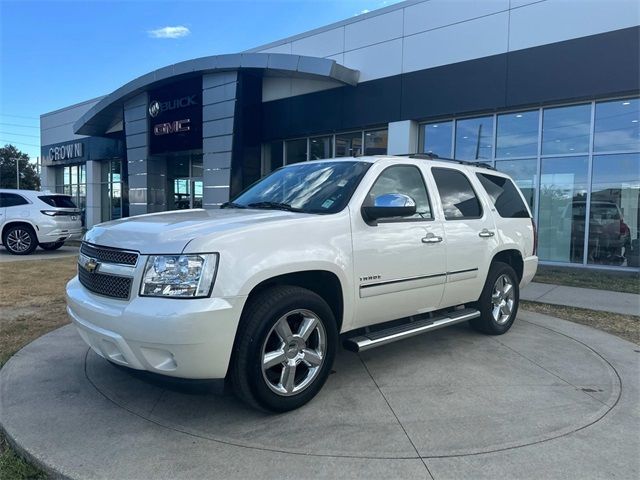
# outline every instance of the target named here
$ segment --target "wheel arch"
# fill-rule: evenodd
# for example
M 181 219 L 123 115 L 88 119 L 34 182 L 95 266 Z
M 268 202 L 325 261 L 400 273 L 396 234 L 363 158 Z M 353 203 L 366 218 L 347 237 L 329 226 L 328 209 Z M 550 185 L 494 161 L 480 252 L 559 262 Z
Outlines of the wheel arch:
M 9 228 L 20 225 L 29 227 L 33 230 L 36 236 L 36 241 L 38 241 L 37 235 L 38 229 L 34 224 L 26 220 L 10 220 L 5 223 L 2 227 L 0 234 L 0 241 L 4 244 L 5 235 Z
M 513 268 L 516 273 L 519 283 L 523 277 L 524 265 L 524 261 L 522 255 L 520 251 L 516 249 L 506 249 L 498 252 L 493 256 L 491 263 L 500 262 L 505 263 L 509 265 Z
M 326 270 L 301 270 L 277 275 L 261 281 L 251 289 L 243 308 L 243 312 L 254 297 L 267 289 L 277 285 L 287 285 L 298 286 L 310 290 L 317 294 L 325 300 L 331 309 L 337 322 L 338 331 L 340 331 L 343 323 L 344 311 L 344 289 L 342 283 L 337 275 L 333 272 Z

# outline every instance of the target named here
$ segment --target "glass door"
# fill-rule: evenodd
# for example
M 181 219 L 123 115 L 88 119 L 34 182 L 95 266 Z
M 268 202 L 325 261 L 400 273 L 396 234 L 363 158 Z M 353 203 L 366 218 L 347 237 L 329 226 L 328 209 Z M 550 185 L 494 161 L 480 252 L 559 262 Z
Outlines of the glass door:
M 202 170 L 202 154 L 194 155 L 183 155 L 168 159 L 168 165 L 167 172 L 169 192 L 168 191 L 167 206 L 167 210 L 177 210 L 197 208 L 202 208 L 203 191 Z

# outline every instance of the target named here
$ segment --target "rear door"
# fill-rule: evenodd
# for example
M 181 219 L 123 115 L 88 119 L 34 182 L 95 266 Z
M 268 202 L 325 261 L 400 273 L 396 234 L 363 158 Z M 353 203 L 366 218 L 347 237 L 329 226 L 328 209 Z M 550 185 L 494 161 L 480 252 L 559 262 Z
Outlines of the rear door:
M 444 234 L 441 221 L 435 218 L 431 200 L 424 179 L 423 172 L 418 166 L 411 164 L 394 164 L 385 168 L 376 164 L 371 168 L 377 177 L 364 195 L 351 202 L 356 207 L 351 210 L 354 270 L 356 286 L 356 309 L 353 328 L 408 316 L 437 309 L 443 293 L 445 278 L 445 258 Z M 416 204 L 417 213 L 413 217 L 381 219 L 374 225 L 366 224 L 359 210 L 365 201 L 387 193 L 398 193 L 410 196 Z
M 431 167 L 431 173 L 436 186 L 444 220 L 444 227 L 446 242 L 446 252 L 447 272 L 445 288 L 441 307 L 445 307 L 477 300 L 482 290 L 493 253 L 498 246 L 498 238 L 494 221 L 484 196 L 478 194 L 467 172 L 461 169 L 446 167 Z

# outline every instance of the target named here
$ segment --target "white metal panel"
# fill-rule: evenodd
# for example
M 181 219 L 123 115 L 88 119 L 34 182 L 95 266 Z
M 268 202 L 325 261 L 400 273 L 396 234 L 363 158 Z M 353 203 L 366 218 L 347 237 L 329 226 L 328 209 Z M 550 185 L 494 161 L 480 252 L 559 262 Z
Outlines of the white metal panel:
M 398 10 L 389 13 L 369 18 L 350 24 L 345 27 L 345 50 L 351 50 L 360 48 L 385 41 L 401 37 L 403 32 L 403 10 Z
M 336 54 L 344 51 L 344 28 L 340 27 L 297 40 L 292 43 L 292 54 L 301 55 L 323 57 Z
M 339 54 L 326 57 L 328 59 L 336 61 L 338 64 L 343 65 L 344 65 L 344 53 L 339 53 Z
M 345 53 L 345 66 L 360 71 L 360 82 L 400 74 L 402 70 L 402 39 L 397 39 L 356 50 L 350 51 Z
M 40 133 L 40 141 L 42 146 L 65 142 L 68 141 L 81 138 L 85 138 L 85 136 L 79 135 L 75 135 L 73 129 L 74 122 L 68 123 L 44 130 L 43 128 Z
M 262 50 L 257 51 L 263 53 L 274 53 L 291 54 L 292 52 L 292 46 L 290 42 L 282 44 Z
M 509 0 L 484 0 L 480 1 L 476 0 L 429 0 L 431 1 L 421 3 L 411 6 L 405 8 L 404 23 L 404 35 L 409 35 L 469 20 L 507 10 L 509 9 Z
M 342 83 L 332 80 L 297 78 L 293 78 L 291 82 L 291 94 L 294 96 L 339 87 L 343 85 Z
M 497 14 L 404 38 L 403 59 L 403 72 L 410 72 L 503 53 L 507 51 L 508 41 L 508 12 Z
M 636 0 L 548 0 L 544 2 L 529 5 L 512 10 L 511 14 L 509 50 L 517 50 L 620 29 L 640 25 L 640 2 Z

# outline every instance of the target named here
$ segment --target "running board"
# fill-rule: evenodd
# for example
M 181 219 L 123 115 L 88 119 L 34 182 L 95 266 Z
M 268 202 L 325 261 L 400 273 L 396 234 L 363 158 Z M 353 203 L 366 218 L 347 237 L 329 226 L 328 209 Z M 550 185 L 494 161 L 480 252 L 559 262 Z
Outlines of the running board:
M 344 347 L 348 350 L 355 352 L 360 352 L 430 331 L 477 318 L 481 315 L 478 310 L 467 308 L 468 309 L 457 310 L 429 318 L 419 320 L 381 330 L 370 332 L 350 338 L 344 341 Z

